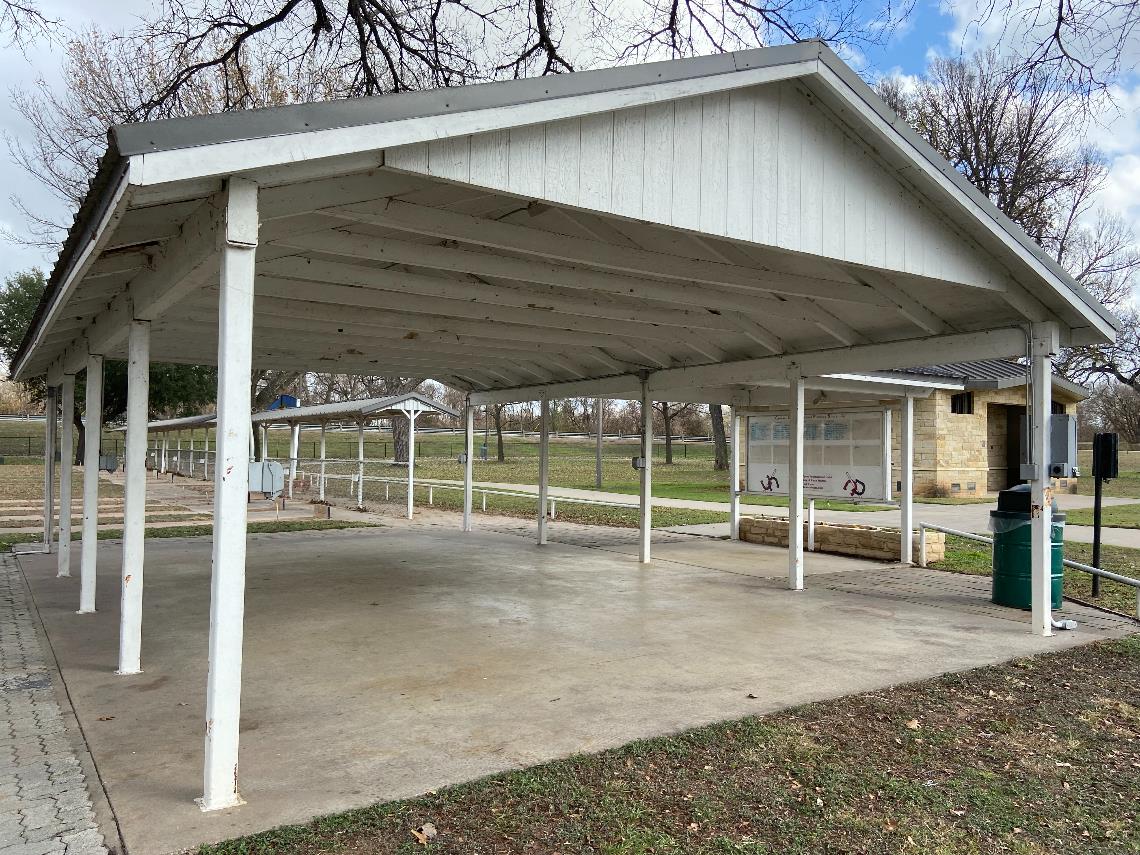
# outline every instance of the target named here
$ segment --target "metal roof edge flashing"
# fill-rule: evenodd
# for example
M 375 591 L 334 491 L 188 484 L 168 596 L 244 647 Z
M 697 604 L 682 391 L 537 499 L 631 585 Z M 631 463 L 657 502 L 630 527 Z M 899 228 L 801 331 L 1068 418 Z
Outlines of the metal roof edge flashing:
M 925 160 L 946 178 L 990 219 L 995 227 L 1008 234 L 1055 278 L 1116 331 L 1122 329 L 1122 322 L 1058 264 L 1045 250 L 942 157 L 917 131 L 890 109 L 866 82 L 832 50 L 826 44 L 820 43 L 819 59 L 822 66 L 849 89 L 851 93 L 895 132 Z M 825 83 L 829 82 L 824 74 L 819 76 Z
M 810 41 L 785 45 L 555 75 L 363 97 L 286 105 L 112 126 L 110 133 L 122 155 L 134 155 L 276 136 L 353 127 L 518 105 L 539 101 L 618 91 L 653 85 L 716 76 L 819 59 L 822 42 Z

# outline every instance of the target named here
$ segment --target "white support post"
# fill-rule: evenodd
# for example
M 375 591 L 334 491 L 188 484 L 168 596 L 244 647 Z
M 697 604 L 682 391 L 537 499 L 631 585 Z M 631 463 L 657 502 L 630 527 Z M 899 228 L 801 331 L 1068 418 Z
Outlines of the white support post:
M 1055 324 L 1038 324 L 1033 327 L 1031 347 L 1031 400 L 1032 406 L 1031 461 L 1035 468 L 1034 476 L 1031 480 L 1031 614 L 1033 631 L 1043 636 L 1052 636 L 1052 507 L 1053 499 L 1052 482 L 1049 475 L 1051 427 L 1051 357 L 1059 348 L 1057 328 Z
M 740 471 L 740 433 L 741 421 L 734 406 L 729 419 L 730 436 L 729 441 L 729 493 L 730 515 L 729 519 L 730 539 L 739 540 L 740 514 L 740 493 L 739 489 Z
M 130 325 L 128 343 L 126 436 L 124 457 L 125 483 L 122 559 L 120 633 L 118 675 L 128 675 L 141 673 L 142 613 L 143 603 L 146 485 L 145 459 L 147 422 L 149 401 L 149 363 L 150 321 L 133 320 Z
M 905 565 L 913 565 L 913 550 L 912 543 L 914 522 L 913 517 L 913 477 L 914 459 L 913 420 L 914 404 L 913 397 L 908 395 L 901 399 L 900 405 L 900 477 L 901 489 L 899 494 L 900 512 L 900 562 Z
M 53 386 L 48 386 L 45 403 L 44 466 L 44 511 L 43 552 L 51 553 L 55 532 L 55 478 L 56 422 L 58 406 L 57 389 Z
M 246 179 L 229 178 L 226 189 L 227 205 L 224 246 L 222 250 L 219 296 L 218 374 L 213 556 L 212 565 L 203 795 L 199 803 L 204 811 L 223 809 L 242 803 L 237 789 L 248 498 L 248 446 L 252 435 L 250 374 L 251 370 L 255 257 L 258 229 L 257 186 Z
M 603 483 L 603 470 L 602 466 L 603 452 L 603 398 L 596 398 L 596 449 L 595 472 L 595 486 L 597 490 L 601 490 Z
M 419 411 L 415 408 L 410 408 L 406 411 L 408 420 L 408 458 L 407 481 L 407 502 L 406 515 L 409 520 L 413 519 L 414 509 L 414 478 L 415 456 L 415 421 Z
M 550 403 L 548 398 L 544 394 L 540 402 L 539 484 L 537 508 L 538 514 L 538 526 L 537 541 L 540 546 L 547 543 L 548 530 L 547 517 L 549 478 L 549 427 Z
M 469 533 L 472 529 L 472 498 L 473 464 L 474 422 L 474 409 L 468 400 L 465 404 L 464 421 L 465 426 L 464 439 L 464 474 L 463 515 L 462 530 Z
M 365 426 L 362 420 L 358 425 L 358 461 L 357 484 L 357 492 L 356 501 L 357 507 L 363 507 L 363 497 L 365 462 Z
M 258 433 L 260 441 L 260 451 L 259 460 L 263 461 L 269 459 L 268 448 L 268 425 L 263 423 L 258 426 Z
M 179 429 L 176 433 L 176 461 L 174 470 L 177 475 L 181 476 L 182 472 L 182 431 Z
M 81 584 L 79 613 L 94 613 L 96 606 L 96 580 L 98 537 L 99 459 L 102 426 L 103 384 L 103 359 L 101 355 L 90 354 L 87 359 L 86 378 L 84 471 L 83 494 L 83 515 L 81 557 Z
M 892 500 L 893 492 L 892 437 L 892 410 L 884 407 L 882 420 L 883 442 L 883 458 L 882 465 L 885 479 L 883 499 L 888 502 Z
M 806 551 L 810 553 L 815 551 L 816 504 L 814 498 L 808 499 L 807 518 L 807 536 Z
M 318 497 L 321 502 L 325 501 L 326 459 L 326 437 L 327 427 L 326 423 L 322 421 L 320 427 L 319 455 L 320 453 Z
M 70 577 L 72 522 L 72 483 L 74 448 L 74 427 L 73 423 L 75 380 L 75 374 L 64 374 L 62 381 L 62 397 L 60 431 L 59 526 L 57 577 Z
M 160 474 L 165 474 L 167 467 L 168 441 L 169 434 L 165 432 L 162 433 L 161 448 L 161 458 L 159 468 Z
M 204 462 L 203 467 L 203 480 L 209 480 L 210 474 L 210 456 L 209 429 L 207 426 L 205 433 L 203 458 Z
M 643 466 L 640 472 L 639 523 L 639 562 L 647 565 L 651 559 L 652 503 L 653 405 L 649 390 L 648 375 L 643 375 L 641 382 L 642 426 L 642 448 Z
M 288 488 L 288 498 L 292 499 L 294 492 L 294 482 L 297 477 L 297 472 L 299 461 L 299 448 L 300 426 L 300 422 L 295 422 L 291 424 L 290 448 L 290 478 Z M 263 438 L 263 458 L 265 455 L 265 450 L 266 446 Z
M 188 473 L 188 478 L 193 479 L 195 467 L 195 435 L 193 427 L 189 432 L 189 450 Z
M 789 575 L 788 582 L 790 590 L 802 590 L 804 586 L 803 477 L 804 443 L 804 379 L 796 374 L 789 379 L 790 400 L 789 404 L 790 414 L 788 444 L 789 557 Z

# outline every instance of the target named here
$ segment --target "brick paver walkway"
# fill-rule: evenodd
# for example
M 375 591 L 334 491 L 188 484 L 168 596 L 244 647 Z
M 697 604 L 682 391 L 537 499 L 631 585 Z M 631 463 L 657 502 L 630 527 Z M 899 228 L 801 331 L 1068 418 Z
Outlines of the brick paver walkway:
M 97 827 L 80 760 L 73 751 L 52 683 L 52 673 L 38 637 L 26 588 L 12 556 L 0 554 L 0 855 L 107 855 L 102 834 Z

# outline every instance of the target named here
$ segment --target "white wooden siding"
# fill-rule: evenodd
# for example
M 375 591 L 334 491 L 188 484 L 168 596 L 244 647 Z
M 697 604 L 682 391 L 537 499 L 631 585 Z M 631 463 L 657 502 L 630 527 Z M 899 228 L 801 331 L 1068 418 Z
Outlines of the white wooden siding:
M 880 163 L 859 140 L 852 138 L 792 82 L 785 82 L 572 119 L 388 149 L 385 163 L 392 167 L 555 202 L 856 263 L 971 284 L 1000 283 L 1004 274 L 978 247 L 950 230 L 942 218 Z

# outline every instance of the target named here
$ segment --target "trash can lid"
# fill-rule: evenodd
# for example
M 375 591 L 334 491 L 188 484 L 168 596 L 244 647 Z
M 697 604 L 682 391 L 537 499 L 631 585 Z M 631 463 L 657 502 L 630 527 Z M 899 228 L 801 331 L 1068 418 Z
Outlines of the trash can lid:
M 1000 491 L 998 495 L 997 510 L 1000 511 L 1030 514 L 1032 505 L 1032 489 L 1030 484 L 1020 484 L 1013 487 Z M 1054 497 L 1052 503 L 1053 516 L 1058 516 L 1056 498 Z

